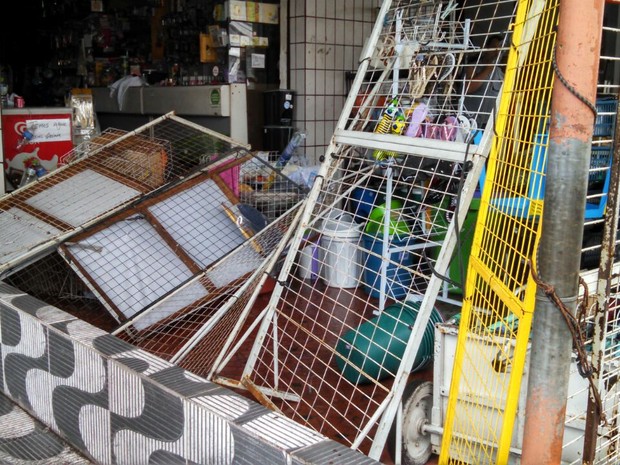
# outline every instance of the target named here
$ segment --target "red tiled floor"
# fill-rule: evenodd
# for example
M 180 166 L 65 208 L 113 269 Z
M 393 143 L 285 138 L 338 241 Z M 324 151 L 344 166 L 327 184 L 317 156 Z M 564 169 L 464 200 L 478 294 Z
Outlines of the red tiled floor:
M 233 378 L 238 377 L 245 363 L 249 348 L 238 352 L 223 374 Z M 332 298 L 340 298 L 344 295 L 347 301 L 341 303 L 348 309 L 355 305 L 357 301 L 351 294 L 337 294 L 338 289 L 322 289 L 321 295 L 333 293 Z M 354 435 L 348 438 L 349 441 L 353 440 L 355 433 L 348 425 L 344 424 L 340 425 L 336 424 L 334 426 L 338 433 L 332 439 L 338 441 L 341 434 L 343 436 Z M 410 380 L 417 379 L 421 379 L 427 381 L 433 381 L 433 369 L 432 364 L 425 370 L 410 374 Z M 255 314 L 266 305 L 270 297 L 270 293 L 266 293 L 259 298 L 254 307 Z M 436 307 L 441 308 L 444 318 L 449 318 L 455 312 L 455 308 L 449 305 L 439 303 Z M 395 464 L 386 448 L 381 457 L 381 462 L 390 465 Z M 436 465 L 438 457 L 433 454 L 428 462 L 428 465 Z M 310 302 L 315 303 L 322 301 L 308 296 L 306 303 Z M 251 398 L 247 392 L 239 390 L 240 393 Z M 310 415 L 306 419 L 311 425 L 312 421 L 312 416 Z M 316 287 L 312 288 L 308 287 L 308 292 L 316 291 Z M 351 421 L 351 417 L 347 417 L 347 421 Z M 363 303 L 363 298 L 358 301 Z M 336 409 L 341 406 L 335 405 Z M 350 318 L 349 313 L 346 318 Z M 350 398 L 345 401 L 350 402 Z M 316 420 L 320 422 L 321 418 Z M 238 370 L 238 373 L 233 373 Z

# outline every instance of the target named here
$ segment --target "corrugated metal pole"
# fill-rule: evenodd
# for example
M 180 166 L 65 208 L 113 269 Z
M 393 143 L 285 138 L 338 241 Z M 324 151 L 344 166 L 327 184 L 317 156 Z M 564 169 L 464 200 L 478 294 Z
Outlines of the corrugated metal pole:
M 588 177 L 588 172 L 595 112 L 590 106 L 595 105 L 604 0 L 594 0 L 586 6 L 582 0 L 561 0 L 559 8 L 559 21 L 556 50 L 556 77 L 552 97 L 544 214 L 541 240 L 537 260 L 538 274 L 541 280 L 553 287 L 555 294 L 570 312 L 575 313 L 579 287 L 578 279 Z M 572 343 L 571 333 L 560 311 L 539 286 L 533 323 L 525 426 L 521 464 L 526 465 L 560 465 L 561 458 Z

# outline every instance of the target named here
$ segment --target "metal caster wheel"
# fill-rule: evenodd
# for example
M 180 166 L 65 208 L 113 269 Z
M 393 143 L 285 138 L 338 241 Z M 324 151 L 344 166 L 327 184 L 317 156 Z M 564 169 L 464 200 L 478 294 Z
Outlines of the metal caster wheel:
M 396 437 L 396 424 L 392 426 L 389 437 L 389 453 L 395 461 L 395 446 L 398 438 L 401 442 L 401 464 L 406 465 L 426 465 L 432 453 L 431 439 L 430 434 L 424 432 L 424 426 L 430 422 L 433 398 L 432 397 L 432 383 L 427 381 L 415 380 L 406 385 L 402 398 L 403 407 L 401 439 Z

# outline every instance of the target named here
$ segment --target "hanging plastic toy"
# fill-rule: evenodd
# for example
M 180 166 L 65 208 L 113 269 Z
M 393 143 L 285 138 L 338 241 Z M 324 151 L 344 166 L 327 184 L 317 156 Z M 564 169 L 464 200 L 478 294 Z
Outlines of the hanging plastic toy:
M 384 110 L 378 123 L 373 133 L 380 134 L 402 134 L 403 131 L 406 124 L 405 118 L 399 108 L 397 99 L 393 99 Z M 383 160 L 395 156 L 394 152 L 381 150 L 374 150 L 373 157 L 377 160 Z

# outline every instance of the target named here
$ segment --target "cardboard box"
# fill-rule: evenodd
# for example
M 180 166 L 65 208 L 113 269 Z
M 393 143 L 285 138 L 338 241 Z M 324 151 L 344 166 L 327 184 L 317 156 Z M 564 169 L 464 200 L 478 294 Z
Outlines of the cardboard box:
M 259 8 L 260 2 L 248 1 L 246 3 L 246 20 L 250 22 L 259 22 Z
M 273 4 L 259 3 L 258 22 L 262 23 L 271 24 L 279 24 L 279 5 Z
M 244 21 L 268 24 L 279 24 L 279 4 L 270 4 L 254 1 L 227 0 L 224 7 L 226 19 L 233 21 Z M 221 15 L 220 10 L 213 12 L 216 19 Z
M 217 50 L 212 38 L 209 34 L 200 33 L 200 63 L 213 63 L 217 61 Z
M 246 21 L 247 19 L 246 9 L 246 5 L 244 1 L 232 0 L 226 1 L 226 6 L 227 18 L 234 21 Z

